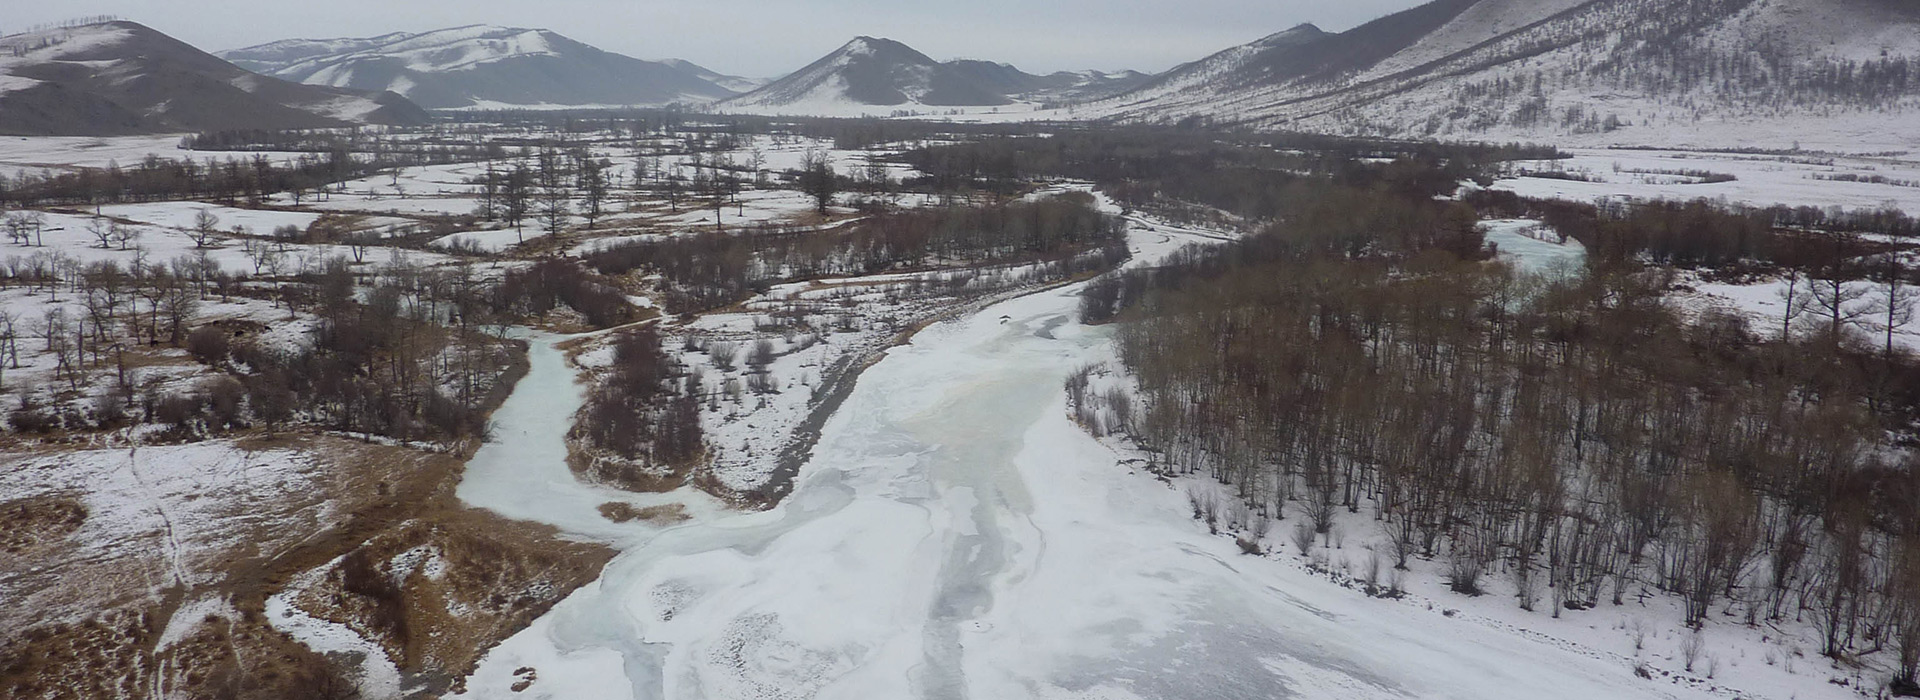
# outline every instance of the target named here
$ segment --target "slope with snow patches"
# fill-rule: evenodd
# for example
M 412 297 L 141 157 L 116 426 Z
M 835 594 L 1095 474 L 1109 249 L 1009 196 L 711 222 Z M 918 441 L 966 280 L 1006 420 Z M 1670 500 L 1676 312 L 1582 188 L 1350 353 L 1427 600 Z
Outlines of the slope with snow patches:
M 1902 149 L 1920 144 L 1920 133 L 1912 129 L 1920 97 L 1920 5 L 1902 0 L 1438 0 L 1335 35 L 1305 26 L 1183 66 L 1142 88 L 1082 110 L 1081 114 L 1138 122 L 1208 121 L 1222 125 L 1408 138 L 1549 140 L 1574 145 L 1626 145 L 1790 148 L 1794 143 L 1846 151 Z

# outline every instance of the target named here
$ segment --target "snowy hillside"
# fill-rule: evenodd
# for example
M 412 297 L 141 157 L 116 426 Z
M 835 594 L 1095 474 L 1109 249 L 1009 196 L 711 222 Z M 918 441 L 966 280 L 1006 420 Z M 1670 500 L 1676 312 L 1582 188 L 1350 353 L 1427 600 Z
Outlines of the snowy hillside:
M 1179 67 L 1141 89 L 1099 104 L 1093 112 L 1120 120 L 1150 122 L 1209 121 L 1217 124 L 1391 137 L 1556 140 L 1585 144 L 1790 147 L 1795 143 L 1840 149 L 1904 147 L 1920 139 L 1910 125 L 1920 101 L 1920 5 L 1890 0 L 1440 0 L 1333 35 L 1306 25 Z
M 708 101 L 733 95 L 739 90 L 718 84 L 708 77 L 737 82 L 741 79 L 722 76 L 686 63 L 644 61 L 598 49 L 546 30 L 476 25 L 415 34 L 399 33 L 364 39 L 288 40 L 226 52 L 222 56 L 254 70 L 296 82 L 358 89 L 391 90 L 431 109 L 528 106 L 653 105 Z
M 94 135 L 247 128 L 276 129 L 330 127 L 356 123 L 423 124 L 427 115 L 398 95 L 301 85 L 254 74 L 142 25 L 121 20 L 23 33 L 0 37 L 0 133 L 35 135 Z
M 893 40 L 861 36 L 806 67 L 743 96 L 720 102 L 723 111 L 831 115 L 877 114 L 926 108 L 955 109 L 1028 105 L 1034 103 L 1075 101 L 1117 94 L 1145 82 L 1147 76 L 1136 72 L 1062 72 L 1044 76 L 1028 74 L 1009 64 L 977 60 L 939 62 L 902 43 Z

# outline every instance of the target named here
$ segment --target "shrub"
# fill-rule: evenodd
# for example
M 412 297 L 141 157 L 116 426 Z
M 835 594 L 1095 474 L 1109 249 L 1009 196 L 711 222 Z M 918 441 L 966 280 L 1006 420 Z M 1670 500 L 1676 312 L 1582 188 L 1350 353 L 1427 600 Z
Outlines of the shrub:
M 1470 552 L 1456 550 L 1450 560 L 1447 576 L 1449 588 L 1457 593 L 1472 596 L 1482 595 L 1483 591 L 1480 586 L 1480 579 L 1484 572 L 1484 564 L 1478 556 Z
M 229 357 L 231 350 L 231 342 L 227 332 L 215 326 L 204 326 L 190 333 L 187 339 L 187 349 L 196 360 L 204 364 L 217 367 L 223 365 Z
M 30 393 L 24 393 L 9 419 L 15 431 L 23 433 L 42 434 L 51 432 L 60 426 L 57 417 L 51 413 Z

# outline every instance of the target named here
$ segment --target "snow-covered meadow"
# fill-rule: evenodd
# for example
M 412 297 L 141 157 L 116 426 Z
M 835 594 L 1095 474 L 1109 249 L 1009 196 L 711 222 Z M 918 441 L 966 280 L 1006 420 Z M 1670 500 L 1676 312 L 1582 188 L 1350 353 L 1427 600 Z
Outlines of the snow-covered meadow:
M 1522 161 L 1509 166 L 1516 176 L 1497 181 L 1493 188 L 1512 191 L 1523 196 L 1586 202 L 1604 199 L 1658 199 L 1682 201 L 1704 199 L 1755 207 L 1779 205 L 1870 209 L 1891 208 L 1920 213 L 1920 161 L 1911 154 L 1877 156 L 1803 155 L 1775 155 L 1627 149 L 1587 149 L 1567 149 L 1571 158 L 1551 161 Z M 1519 175 L 1528 172 L 1567 173 L 1591 182 Z M 1722 182 L 1703 182 L 1689 172 L 1712 173 L 1737 178 Z

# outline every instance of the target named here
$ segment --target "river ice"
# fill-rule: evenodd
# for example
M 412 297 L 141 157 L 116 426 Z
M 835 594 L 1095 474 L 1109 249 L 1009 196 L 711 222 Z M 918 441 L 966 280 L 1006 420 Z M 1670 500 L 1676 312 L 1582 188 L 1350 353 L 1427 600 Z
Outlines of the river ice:
M 1078 366 L 1112 358 L 1108 332 L 1075 321 L 1076 286 L 1007 301 L 965 319 L 934 325 L 869 369 L 826 428 L 791 497 L 769 512 L 738 514 L 708 510 L 689 523 L 664 529 L 601 521 L 592 507 L 619 494 L 573 483 L 558 440 L 580 395 L 547 339 L 536 339 L 533 371 L 498 415 L 497 441 L 477 455 L 459 494 L 472 503 L 622 548 L 599 579 L 490 652 L 468 684 L 468 697 L 533 699 L 980 698 L 1624 698 L 1709 696 L 1635 678 L 1630 662 L 1444 616 L 1441 612 L 1371 600 L 1279 561 L 1245 556 L 1191 520 L 1183 493 L 1148 475 L 1131 472 L 1116 453 L 1068 421 L 1062 382 Z M 1199 237 L 1175 230 L 1135 225 L 1136 265 Z

